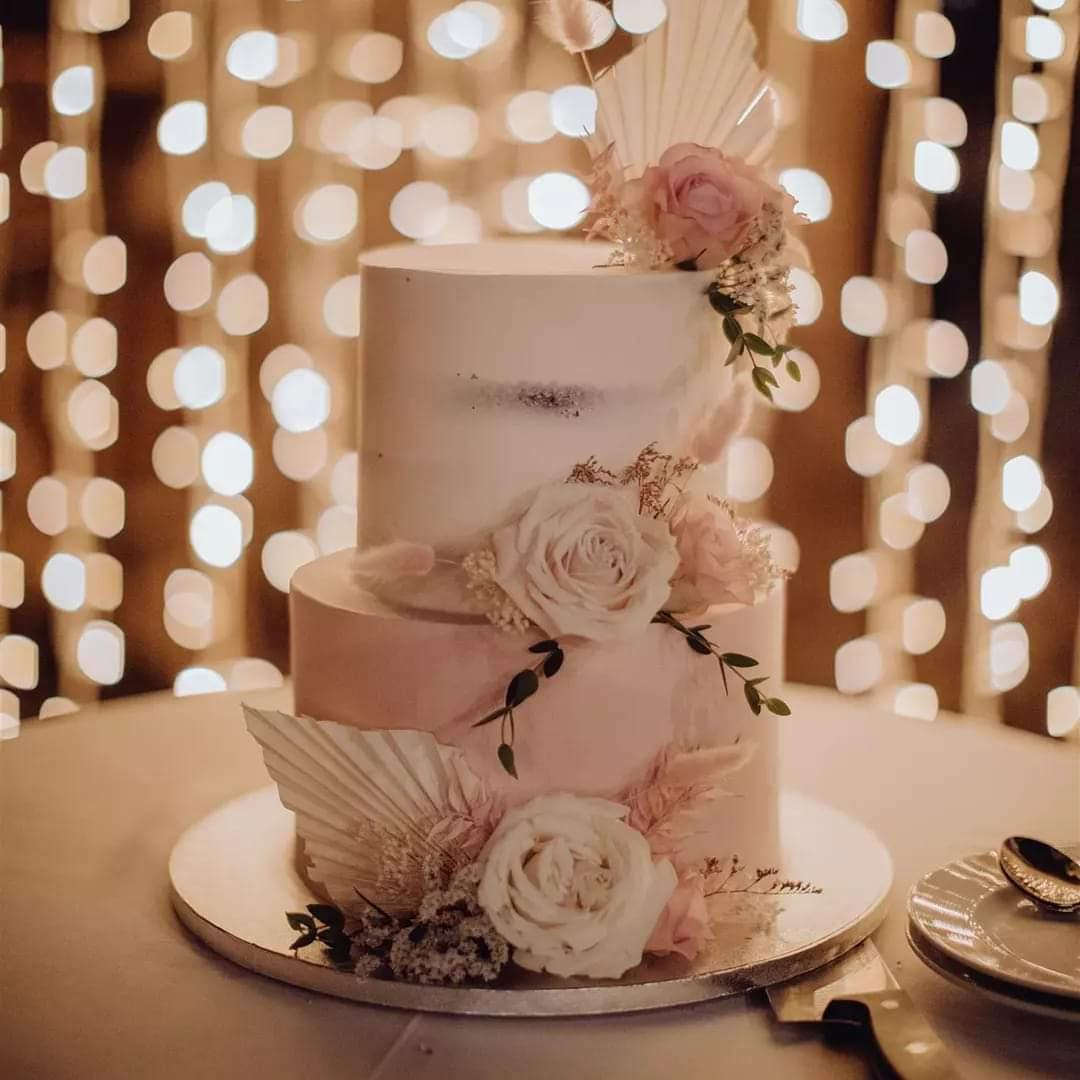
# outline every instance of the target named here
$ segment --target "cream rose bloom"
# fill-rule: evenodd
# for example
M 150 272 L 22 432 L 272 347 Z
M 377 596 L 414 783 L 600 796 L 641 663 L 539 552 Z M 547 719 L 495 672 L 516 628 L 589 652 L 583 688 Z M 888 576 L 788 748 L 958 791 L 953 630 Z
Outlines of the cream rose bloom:
M 550 485 L 539 490 L 526 514 L 517 522 L 498 530 L 491 539 L 496 562 L 493 579 L 532 622 L 551 636 L 574 635 L 593 640 L 623 638 L 644 629 L 669 598 L 669 582 L 679 563 L 674 541 L 666 522 L 639 515 L 634 498 L 624 489 L 577 483 Z
M 478 892 L 479 903 L 498 931 L 515 948 L 514 961 L 528 970 L 549 972 L 562 977 L 618 978 L 641 961 L 644 949 L 679 881 L 669 860 L 655 862 L 645 837 L 623 821 L 627 807 L 602 799 L 557 795 L 541 796 L 505 814 L 482 854 L 484 868 Z

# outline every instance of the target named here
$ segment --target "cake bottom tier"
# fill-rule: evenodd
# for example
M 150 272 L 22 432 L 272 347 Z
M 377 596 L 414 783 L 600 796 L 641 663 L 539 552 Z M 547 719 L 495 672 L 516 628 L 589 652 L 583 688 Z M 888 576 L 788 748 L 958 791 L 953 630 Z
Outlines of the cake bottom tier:
M 756 717 L 747 705 L 739 678 L 729 674 L 726 694 L 719 662 L 690 650 L 684 637 L 671 627 L 655 624 L 628 640 L 602 643 L 565 640 L 563 668 L 515 711 L 515 780 L 498 761 L 499 722 L 477 727 L 476 722 L 502 704 L 509 679 L 538 660 L 527 648 L 535 638 L 499 630 L 484 621 L 430 621 L 392 611 L 349 580 L 350 551 L 309 562 L 294 575 L 290 591 L 291 661 L 297 713 L 366 729 L 417 729 L 431 732 L 441 742 L 461 748 L 470 766 L 511 806 L 541 794 L 564 792 L 585 796 L 616 797 L 644 778 L 665 749 L 738 743 L 753 746 L 749 762 L 722 779 L 727 796 L 711 803 L 693 842 L 702 857 L 737 858 L 748 866 L 781 865 L 778 831 L 778 745 L 776 719 L 765 710 Z M 752 656 L 760 663 L 747 674 L 770 677 L 762 689 L 776 696 L 783 679 L 784 594 L 782 584 L 754 606 L 717 609 L 697 621 L 711 625 L 705 635 L 724 650 Z

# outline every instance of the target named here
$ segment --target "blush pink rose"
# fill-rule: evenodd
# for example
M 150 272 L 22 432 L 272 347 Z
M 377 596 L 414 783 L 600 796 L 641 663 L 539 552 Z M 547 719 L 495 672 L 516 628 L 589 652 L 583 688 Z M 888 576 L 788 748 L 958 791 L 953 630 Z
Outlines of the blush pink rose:
M 699 494 L 683 493 L 676 502 L 670 524 L 680 562 L 678 571 L 673 583 L 671 604 L 674 611 L 693 611 L 718 603 L 753 604 L 755 597 L 753 570 L 730 513 L 722 506 Z
M 695 258 L 700 269 L 713 269 L 755 241 L 763 208 L 779 194 L 754 168 L 737 158 L 727 157 L 718 150 L 683 142 L 669 148 L 661 157 L 658 165 L 647 168 L 641 179 L 628 186 L 640 203 L 643 214 L 661 240 L 668 245 L 676 262 Z
M 695 959 L 705 942 L 712 938 L 704 892 L 704 879 L 697 873 L 681 878 L 663 911 L 645 947 L 646 952 L 661 954 L 678 953 L 690 961 Z

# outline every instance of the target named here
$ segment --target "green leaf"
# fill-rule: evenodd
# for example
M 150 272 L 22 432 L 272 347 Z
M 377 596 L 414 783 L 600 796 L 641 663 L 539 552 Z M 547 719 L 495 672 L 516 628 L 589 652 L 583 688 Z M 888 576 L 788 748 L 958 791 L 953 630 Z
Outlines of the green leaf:
M 760 715 L 762 707 L 761 697 L 756 688 L 746 683 L 744 686 L 744 694 L 749 706 L 755 715 Z
M 290 949 L 294 951 L 307 947 L 315 941 L 315 937 L 314 932 L 302 934 L 302 935 L 294 940 L 290 945 Z
M 503 717 L 509 712 L 509 707 L 500 707 L 472 725 L 473 728 L 483 726 Z
M 564 652 L 560 649 L 556 649 L 547 656 L 544 660 L 542 670 L 545 677 L 550 678 L 554 676 L 562 667 L 565 657 Z
M 763 677 L 756 678 L 754 679 L 746 680 L 749 685 L 754 686 L 760 685 L 768 680 L 768 675 Z
M 778 357 L 782 357 L 789 352 L 794 350 L 797 346 L 790 344 L 777 344 L 773 350 L 774 354 Z
M 544 654 L 558 651 L 560 647 L 557 641 L 549 639 L 534 644 L 529 647 L 528 652 L 535 654 Z
M 758 366 L 753 368 L 751 375 L 752 381 L 756 390 L 770 401 L 772 400 L 772 391 L 763 376 L 766 374 L 772 374 L 762 367 Z
M 516 769 L 513 747 L 506 743 L 501 743 L 497 750 L 498 759 L 505 771 L 515 779 L 519 778 Z
M 754 352 L 760 355 L 767 356 L 773 355 L 773 347 L 759 335 L 752 333 L 748 333 L 744 335 L 744 339 L 748 347 Z
M 790 360 L 785 364 L 785 369 L 789 377 L 796 382 L 801 382 L 801 372 L 798 364 L 794 360 Z
M 316 928 L 315 920 L 310 914 L 294 912 L 286 913 L 286 917 L 289 927 L 294 930 L 308 932 L 314 935 Z
M 691 636 L 687 636 L 686 639 L 689 646 L 693 651 L 702 655 L 711 655 L 712 650 L 708 644 L 698 637 Z
M 791 709 L 782 699 L 776 698 L 766 698 L 765 704 L 769 711 L 776 715 L 785 716 L 791 715 Z
M 779 385 L 778 381 L 774 373 L 766 367 L 758 367 L 756 370 L 761 372 L 761 379 L 772 387 L 778 387 Z
M 505 703 L 508 710 L 521 704 L 536 692 L 539 686 L 539 679 L 536 673 L 530 669 L 526 669 L 517 673 L 510 682 L 506 692 Z
M 342 930 L 345 924 L 345 916 L 339 909 L 331 905 L 321 904 L 308 904 L 307 909 L 315 919 L 336 930 Z
M 740 325 L 733 315 L 725 315 L 722 325 L 725 336 L 730 343 L 735 344 L 743 341 L 743 332 Z
M 741 338 L 731 344 L 724 366 L 729 366 L 736 362 L 742 351 L 743 345 Z
M 712 282 L 706 291 L 710 303 L 714 310 L 723 315 L 731 315 L 737 310 L 739 306 L 734 300 L 723 293 L 719 285 L 715 282 Z
M 733 652 L 726 652 L 721 655 L 722 661 L 729 666 L 735 668 L 745 668 L 757 666 L 758 662 L 754 658 L 741 654 Z

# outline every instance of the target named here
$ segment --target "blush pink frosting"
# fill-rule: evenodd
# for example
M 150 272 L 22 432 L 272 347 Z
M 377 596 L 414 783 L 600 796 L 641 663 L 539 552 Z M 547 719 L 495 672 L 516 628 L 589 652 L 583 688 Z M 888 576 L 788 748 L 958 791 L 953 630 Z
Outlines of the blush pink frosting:
M 496 629 L 486 622 L 403 617 L 351 583 L 349 551 L 311 561 L 294 575 L 290 595 L 292 673 L 297 713 L 368 729 L 419 729 L 433 732 L 442 743 L 461 747 L 468 763 L 503 805 L 511 806 L 552 791 L 616 799 L 648 775 L 658 756 L 678 738 L 694 745 L 729 745 L 743 739 L 756 747 L 749 763 L 719 781 L 736 798 L 721 798 L 706 808 L 700 842 L 701 856 L 738 852 L 743 859 L 765 865 L 778 861 L 776 721 L 770 715 L 753 716 L 739 692 L 725 696 L 717 663 L 692 652 L 672 629 L 655 624 L 629 640 L 567 644 L 564 667 L 517 711 L 515 753 L 519 780 L 506 775 L 497 761 L 498 723 L 475 728 L 476 721 L 500 704 L 510 677 L 531 663 L 526 646 L 535 639 Z M 726 647 L 756 655 L 778 691 L 782 678 L 783 589 L 764 602 L 710 615 L 714 635 Z

